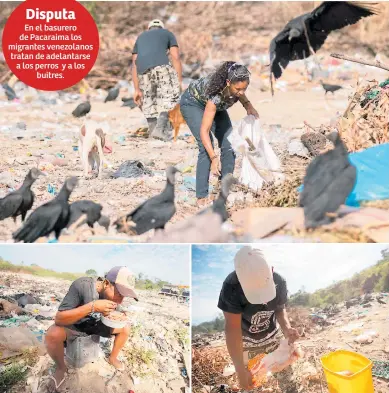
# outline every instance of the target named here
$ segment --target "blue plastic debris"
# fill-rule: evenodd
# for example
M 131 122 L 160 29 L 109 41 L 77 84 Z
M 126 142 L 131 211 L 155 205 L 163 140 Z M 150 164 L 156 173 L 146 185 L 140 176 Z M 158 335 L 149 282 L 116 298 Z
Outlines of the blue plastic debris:
M 357 175 L 356 184 L 346 200 L 345 205 L 352 206 L 358 207 L 362 201 L 372 201 L 389 199 L 389 172 L 388 168 L 389 158 L 389 144 L 387 143 L 371 147 L 360 152 L 352 153 L 348 155 L 351 164 L 355 166 L 357 171 Z M 299 193 L 303 190 L 303 185 L 298 188 Z
M 57 193 L 55 186 L 53 186 L 50 184 L 49 183 L 47 190 L 50 194 L 54 195 L 58 194 Z
M 183 179 L 183 185 L 179 187 L 180 190 L 185 191 L 190 191 L 195 192 L 196 190 L 196 178 L 193 176 L 184 176 Z M 213 191 L 213 187 L 211 184 L 209 187 L 209 191 L 210 193 Z

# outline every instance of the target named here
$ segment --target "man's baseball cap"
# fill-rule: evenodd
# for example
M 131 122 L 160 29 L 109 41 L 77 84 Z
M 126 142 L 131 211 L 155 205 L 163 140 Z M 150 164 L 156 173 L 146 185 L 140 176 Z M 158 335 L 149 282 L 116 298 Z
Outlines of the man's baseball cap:
M 245 246 L 236 253 L 234 261 L 236 274 L 241 285 L 245 296 L 251 304 L 263 304 L 267 303 L 276 297 L 276 289 L 273 277 L 272 269 L 268 264 L 261 250 L 249 246 Z
M 159 27 L 164 28 L 164 24 L 161 20 L 155 19 L 151 21 L 148 26 L 149 30 L 152 27 Z
M 135 278 L 133 274 L 125 267 L 121 266 L 116 266 L 109 271 L 106 275 L 105 278 L 116 286 L 120 294 L 125 297 L 129 297 L 133 298 L 138 302 L 138 297 L 134 291 L 135 287 Z

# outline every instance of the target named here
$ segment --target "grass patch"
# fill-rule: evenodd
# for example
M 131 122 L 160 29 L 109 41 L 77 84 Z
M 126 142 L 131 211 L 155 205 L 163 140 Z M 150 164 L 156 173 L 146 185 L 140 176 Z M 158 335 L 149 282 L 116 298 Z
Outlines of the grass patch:
M 26 379 L 28 370 L 26 366 L 19 364 L 13 364 L 10 366 L 5 368 L 0 374 L 0 393 L 7 393 L 11 387 L 20 382 Z
M 31 348 L 25 350 L 17 357 L 17 361 L 4 368 L 0 374 L 0 393 L 9 393 L 11 388 L 18 384 L 22 385 L 27 378 L 28 372 L 28 367 L 31 367 L 37 363 L 39 357 L 37 348 Z
M 0 271 L 6 271 L 14 273 L 25 273 L 37 276 L 44 277 L 52 277 L 66 280 L 73 281 L 80 277 L 85 276 L 85 274 L 78 273 L 58 272 L 51 270 L 42 268 L 36 265 L 27 266 L 23 265 L 19 265 L 13 264 L 0 258 Z
M 148 376 L 154 375 L 153 369 L 154 361 L 156 355 L 155 351 L 142 348 L 140 348 L 133 346 L 130 351 L 126 352 L 126 358 L 129 366 L 135 373 L 138 377 L 142 378 Z
M 183 327 L 179 327 L 179 328 L 175 330 L 176 337 L 177 337 L 179 341 L 180 341 L 186 346 L 190 345 L 189 344 L 189 332 L 187 328 Z

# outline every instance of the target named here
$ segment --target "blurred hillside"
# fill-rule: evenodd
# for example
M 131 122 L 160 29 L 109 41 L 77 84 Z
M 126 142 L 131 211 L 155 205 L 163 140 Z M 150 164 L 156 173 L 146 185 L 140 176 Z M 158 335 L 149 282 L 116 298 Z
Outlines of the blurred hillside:
M 248 57 L 266 55 L 270 41 L 290 19 L 314 8 L 321 3 L 312 1 L 304 2 L 237 2 L 231 1 L 217 2 L 82 2 L 91 13 L 98 24 L 101 38 L 101 47 L 98 61 L 91 75 L 95 77 L 108 75 L 115 78 L 130 78 L 128 66 L 131 59 L 131 51 L 138 34 L 147 28 L 147 23 L 154 18 L 161 18 L 167 27 L 176 35 L 181 48 L 183 62 L 188 64 L 201 63 L 208 61 L 232 59 L 237 60 Z M 379 53 L 389 55 L 389 45 L 385 34 L 377 32 L 389 31 L 389 3 L 381 2 L 382 14 L 363 20 L 356 25 L 346 28 L 331 35 L 320 52 L 322 54 L 334 51 L 352 55 L 357 52 L 371 58 Z M 2 29 L 7 17 L 18 3 L 12 2 L 0 2 L 0 28 Z

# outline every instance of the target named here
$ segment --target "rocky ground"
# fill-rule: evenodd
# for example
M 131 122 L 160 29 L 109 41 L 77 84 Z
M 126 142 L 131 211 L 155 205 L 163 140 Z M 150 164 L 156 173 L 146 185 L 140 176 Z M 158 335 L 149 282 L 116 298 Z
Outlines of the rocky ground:
M 127 393 L 131 390 L 137 393 L 160 392 L 185 392 L 189 385 L 190 366 L 189 357 L 189 307 L 170 298 L 162 298 L 154 291 L 139 291 L 140 302 L 135 305 L 128 304 L 132 314 L 132 334 L 121 355 L 126 368 L 124 372 L 118 372 L 105 361 L 105 356 L 109 353 L 112 346 L 112 340 L 101 339 L 99 357 L 82 368 L 70 368 L 66 381 L 60 388 L 59 392 L 102 393 Z M 6 393 L 24 392 L 33 393 L 44 393 L 44 385 L 38 389 L 39 385 L 53 369 L 53 363 L 46 353 L 42 344 L 45 330 L 52 324 L 55 311 L 72 282 L 58 279 L 37 277 L 24 274 L 11 274 L 3 272 L 0 279 L 0 298 L 11 297 L 18 293 L 30 293 L 48 306 L 33 306 L 7 314 L 0 306 L 0 335 L 3 328 L 12 329 L 13 344 L 9 343 L 12 350 L 7 349 L 7 343 L 2 342 L 0 350 L 0 369 L 3 373 L 12 364 L 28 365 L 26 379 L 19 383 Z M 23 342 L 27 343 L 23 349 L 17 346 Z
M 293 380 L 297 382 L 298 392 L 311 393 L 327 393 L 328 389 L 320 361 L 321 356 L 333 351 L 342 349 L 359 353 L 373 361 L 387 361 L 388 346 L 389 342 L 388 338 L 387 321 L 389 309 L 389 297 L 384 293 L 383 300 L 387 304 L 381 304 L 374 299 L 366 305 L 358 304 L 347 308 L 343 305 L 339 305 L 339 313 L 328 317 L 324 326 L 313 322 L 308 317 L 310 310 L 304 309 L 290 313 L 292 326 L 296 327 L 303 335 L 298 342 L 305 354 L 303 358 L 293 364 Z M 229 378 L 223 376 L 223 372 L 227 369 L 231 362 L 221 334 L 217 334 L 209 337 L 198 337 L 193 342 L 194 346 L 193 371 L 193 392 L 218 392 L 214 385 L 228 384 L 232 387 L 235 377 Z M 389 372 L 385 378 L 373 376 L 375 393 L 389 393 Z M 258 392 L 279 393 L 275 379 L 270 378 L 266 384 L 256 390 Z M 373 373 L 378 375 L 383 369 L 378 363 L 373 368 Z M 212 361 L 214 366 L 209 366 Z

